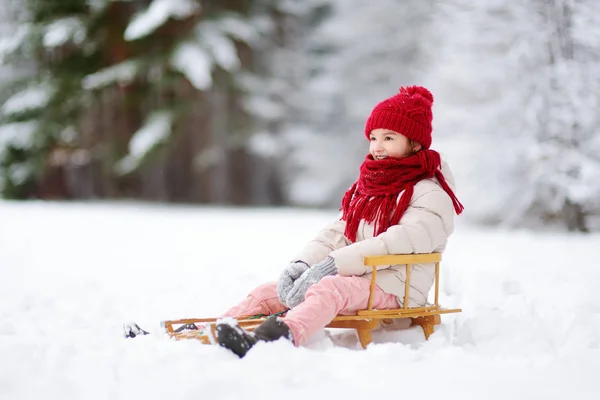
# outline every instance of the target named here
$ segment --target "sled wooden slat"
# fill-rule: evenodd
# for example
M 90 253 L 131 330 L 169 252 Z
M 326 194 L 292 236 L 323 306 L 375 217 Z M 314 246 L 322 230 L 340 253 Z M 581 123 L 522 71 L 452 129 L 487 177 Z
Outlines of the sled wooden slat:
M 435 263 L 435 297 L 434 302 L 435 306 L 439 306 L 439 269 L 440 263 L 439 261 Z
M 405 291 L 403 305 L 403 309 L 407 309 L 408 308 L 409 300 L 409 295 L 411 279 L 411 275 L 412 265 L 410 264 L 406 264 Z M 374 293 L 372 290 L 370 293 L 370 297 L 372 297 Z M 377 267 L 373 267 L 374 269 Z
M 434 326 L 441 324 L 441 314 L 458 313 L 463 311 L 459 308 L 453 309 L 447 309 L 439 306 L 439 288 L 441 253 L 430 253 L 426 254 L 407 254 L 372 256 L 364 257 L 364 265 L 372 268 L 369 297 L 366 310 L 360 310 L 354 315 L 337 315 L 327 327 L 332 328 L 356 329 L 361 346 L 365 349 L 371 341 L 371 330 L 377 328 L 382 321 L 389 322 L 394 319 L 410 318 L 413 325 L 421 326 L 427 340 L 434 331 Z M 406 284 L 401 308 L 394 309 L 376 310 L 372 309 L 373 299 L 376 286 L 377 267 L 390 265 L 404 265 L 406 273 Z M 409 307 L 412 264 L 435 264 L 434 304 L 423 307 Z M 212 343 L 206 330 L 210 329 L 210 333 L 214 338 L 216 318 L 190 318 L 163 322 L 165 330 L 170 336 L 176 339 L 197 339 L 206 344 Z M 238 324 L 248 330 L 253 330 L 264 321 L 264 317 L 258 318 L 247 316 L 237 317 Z M 175 332 L 173 325 L 194 324 L 206 324 L 205 331 L 195 331 Z
M 375 290 L 376 282 L 377 269 L 378 268 L 374 267 L 372 273 L 372 275 L 370 285 L 370 289 L 367 307 L 367 310 L 372 310 L 373 296 L 374 298 L 373 294 Z
M 457 313 L 463 311 L 460 309 L 445 309 L 441 308 L 436 310 L 422 311 L 413 311 L 410 309 L 386 310 L 377 310 L 373 313 L 365 311 L 361 311 L 356 315 L 338 315 L 334 320 L 356 320 L 374 318 L 382 319 L 409 318 L 417 316 L 438 315 L 442 314 Z
M 426 264 L 440 262 L 441 260 L 441 253 L 427 253 L 425 254 L 399 254 L 391 255 L 369 256 L 364 257 L 364 265 L 373 267 L 376 266 L 403 264 L 418 264 L 422 263 Z
M 193 324 L 200 323 L 207 323 L 216 322 L 218 318 L 188 318 L 190 319 L 168 320 L 162 322 L 163 326 L 167 330 L 173 330 L 172 327 L 174 325 Z M 244 316 L 236 318 L 241 325 L 242 323 L 249 324 L 253 324 L 253 321 L 260 323 L 264 321 L 265 317 L 258 318 L 254 318 L 251 316 Z

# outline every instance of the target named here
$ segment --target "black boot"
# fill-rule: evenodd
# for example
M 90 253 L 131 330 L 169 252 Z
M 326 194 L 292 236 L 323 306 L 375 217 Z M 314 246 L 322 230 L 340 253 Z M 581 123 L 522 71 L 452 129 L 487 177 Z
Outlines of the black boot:
M 150 333 L 140 328 L 136 323 L 132 322 L 125 324 L 123 324 L 123 329 L 124 337 L 127 338 L 134 338 L 137 336 L 143 335 L 147 335 Z
M 288 340 L 293 341 L 292 335 L 288 326 L 284 323 L 282 319 L 276 316 L 270 316 L 252 332 L 246 331 L 238 325 L 233 326 L 225 323 L 217 324 L 216 329 L 217 340 L 220 346 L 227 348 L 237 355 L 241 358 L 259 341 L 275 341 L 283 337 Z

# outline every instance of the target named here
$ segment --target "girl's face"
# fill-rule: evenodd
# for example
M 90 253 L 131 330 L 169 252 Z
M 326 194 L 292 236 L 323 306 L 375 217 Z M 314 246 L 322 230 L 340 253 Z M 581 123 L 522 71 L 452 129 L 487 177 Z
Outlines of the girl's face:
M 370 153 L 375 160 L 379 160 L 391 157 L 400 158 L 407 157 L 413 154 L 422 147 L 418 144 L 412 142 L 407 138 L 401 134 L 387 129 L 379 128 L 371 131 L 370 136 Z

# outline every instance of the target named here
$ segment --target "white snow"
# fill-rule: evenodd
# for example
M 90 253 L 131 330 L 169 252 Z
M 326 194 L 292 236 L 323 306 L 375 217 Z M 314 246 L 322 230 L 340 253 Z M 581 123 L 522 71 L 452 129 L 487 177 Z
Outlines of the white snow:
M 18 49 L 22 45 L 24 41 L 31 31 L 31 26 L 27 24 L 22 24 L 18 27 L 15 27 L 13 34 L 8 36 L 4 34 L 0 39 L 0 64 L 4 62 L 4 57 Z
M 255 40 L 258 34 L 257 29 L 236 17 L 226 16 L 214 21 L 203 21 L 196 26 L 193 38 L 178 45 L 171 57 L 171 65 L 185 75 L 193 86 L 202 91 L 210 88 L 213 83 L 212 76 L 213 68 L 217 65 L 225 70 L 230 71 L 238 69 L 241 64 L 233 38 L 248 41 Z
M 159 111 L 153 113 L 149 116 L 145 125 L 138 131 L 134 135 L 129 144 L 130 154 L 136 157 L 141 157 L 144 155 L 153 147 L 158 143 L 166 138 L 170 132 L 173 116 L 171 112 L 167 111 Z
M 81 44 L 85 39 L 85 27 L 80 19 L 73 17 L 67 17 L 69 18 L 64 18 L 54 21 L 47 26 L 43 38 L 43 44 L 47 47 L 57 47 L 62 45 L 72 39 L 77 44 Z
M 265 28 L 265 22 L 260 19 L 255 17 L 250 20 L 244 19 L 235 15 L 227 15 L 219 18 L 218 23 L 219 29 L 237 39 L 249 43 L 255 42 L 259 39 L 261 34 L 264 34 L 273 28 L 270 26 Z
M 212 85 L 212 73 L 213 61 L 207 52 L 197 44 L 192 42 L 184 42 L 177 47 L 172 56 L 171 61 L 172 66 L 184 74 L 190 82 L 193 85 L 199 90 L 206 90 Z
M 248 146 L 249 150 L 253 153 L 267 158 L 271 157 L 275 157 L 281 154 L 284 149 L 280 142 L 274 134 L 267 132 L 260 132 L 256 133 L 250 137 Z
M 127 27 L 124 34 L 125 40 L 135 40 L 143 37 L 149 34 L 166 22 L 171 17 L 178 19 L 183 19 L 193 14 L 198 9 L 198 4 L 192 0 L 154 0 L 146 10 L 136 15 Z
M 145 206 L 137 204 L 20 203 L 0 202 L 0 391 L 1 399 L 199 399 L 382 399 L 387 398 L 492 399 L 599 399 L 600 390 L 596 380 L 600 365 L 600 301 L 596 292 L 600 281 L 600 237 L 541 233 L 490 231 L 460 225 L 451 240 L 442 265 L 441 303 L 448 307 L 463 307 L 462 314 L 444 316 L 441 325 L 427 342 L 418 327 L 398 332 L 378 332 L 368 350 L 358 350 L 357 338 L 350 331 L 332 331 L 318 335 L 308 346 L 297 348 L 286 342 L 260 343 L 242 360 L 225 350 L 193 341 L 173 341 L 159 333 L 160 320 L 217 315 L 243 298 L 256 285 L 276 278 L 291 256 L 325 224 L 338 215 L 336 211 L 287 210 Z M 121 324 L 133 320 L 153 334 L 131 340 L 121 337 Z
M 200 43 L 210 51 L 216 63 L 220 65 L 224 70 L 231 71 L 240 67 L 240 61 L 237 54 L 237 50 L 232 40 L 227 36 L 227 32 L 223 30 L 219 20 L 218 22 L 206 22 L 198 25 L 196 32 L 198 43 Z
M 21 91 L 14 94 L 2 105 L 1 110 L 2 114 L 7 115 L 14 114 L 27 111 L 27 110 L 45 107 L 48 103 L 52 94 L 52 90 L 47 84 L 41 84 L 39 85 L 35 85 L 28 87 Z
M 87 4 L 91 11 L 96 12 L 102 11 L 108 4 L 111 0 L 87 0 L 86 4 Z
M 139 69 L 139 63 L 135 60 L 127 60 L 89 75 L 83 78 L 82 83 L 82 87 L 87 90 L 97 89 L 115 83 L 113 82 L 128 83 L 134 79 Z
M 16 185 L 20 185 L 24 183 L 29 177 L 31 177 L 34 172 L 33 167 L 28 161 L 23 163 L 14 163 L 10 165 L 7 169 L 7 175 L 10 180 Z
M 117 170 L 123 173 L 133 170 L 144 156 L 157 145 L 165 141 L 171 133 L 171 128 L 173 120 L 173 116 L 172 112 L 163 110 L 164 111 L 156 111 L 149 115 L 144 125 L 134 134 L 129 143 L 129 154 L 117 164 Z
M 32 146 L 34 139 L 34 133 L 38 126 L 37 122 L 16 122 L 5 124 L 0 126 L 0 156 L 4 148 L 10 145 L 17 148 L 26 149 Z

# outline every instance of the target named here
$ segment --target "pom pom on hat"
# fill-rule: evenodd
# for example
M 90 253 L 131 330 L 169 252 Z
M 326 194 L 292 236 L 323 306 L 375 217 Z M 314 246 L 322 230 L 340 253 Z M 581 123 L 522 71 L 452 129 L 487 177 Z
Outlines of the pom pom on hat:
M 398 90 L 400 94 L 404 94 L 415 97 L 418 95 L 422 97 L 430 103 L 429 105 L 432 105 L 434 100 L 433 96 L 429 90 L 421 86 L 410 86 L 408 87 L 402 87 Z

